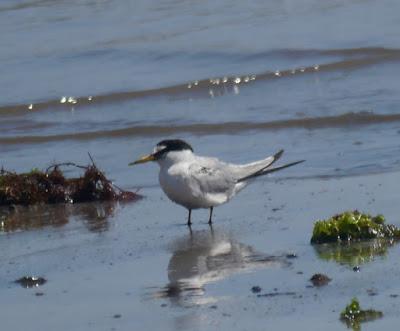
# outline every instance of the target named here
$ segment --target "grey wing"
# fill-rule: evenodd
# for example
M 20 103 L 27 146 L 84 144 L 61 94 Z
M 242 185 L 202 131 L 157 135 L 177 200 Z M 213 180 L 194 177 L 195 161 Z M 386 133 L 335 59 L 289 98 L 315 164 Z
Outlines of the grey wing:
M 192 164 L 189 168 L 189 172 L 192 179 L 197 185 L 200 190 L 205 194 L 213 194 L 228 193 L 233 190 L 236 183 L 236 181 L 231 170 L 229 166 L 222 163 L 216 162 L 207 162 L 207 165 L 199 163 L 197 164 Z

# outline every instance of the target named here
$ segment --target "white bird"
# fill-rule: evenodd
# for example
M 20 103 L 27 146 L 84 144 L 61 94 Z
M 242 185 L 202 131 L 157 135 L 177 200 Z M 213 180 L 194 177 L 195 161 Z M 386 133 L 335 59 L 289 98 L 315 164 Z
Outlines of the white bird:
M 191 209 L 210 208 L 209 221 L 210 225 L 212 222 L 213 207 L 226 203 L 240 191 L 250 183 L 252 179 L 273 172 L 298 164 L 305 160 L 298 161 L 274 168 L 270 168 L 272 164 L 280 158 L 283 153 L 283 149 L 274 155 L 261 160 L 246 164 L 234 164 L 222 162 L 216 158 L 206 157 L 199 156 L 193 153 L 193 149 L 189 144 L 182 140 L 178 139 L 172 140 L 164 140 L 158 143 L 154 149 L 152 154 L 144 156 L 128 165 L 133 165 L 151 161 L 155 161 L 160 165 L 159 179 L 160 185 L 163 190 L 170 200 L 188 209 L 188 216 L 187 225 L 191 226 Z

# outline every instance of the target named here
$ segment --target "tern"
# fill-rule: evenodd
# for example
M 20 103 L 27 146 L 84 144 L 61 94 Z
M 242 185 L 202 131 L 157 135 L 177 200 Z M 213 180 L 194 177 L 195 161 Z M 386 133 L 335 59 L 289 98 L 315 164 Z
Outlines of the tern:
M 144 156 L 133 162 L 128 165 L 134 165 L 152 161 L 156 162 L 160 165 L 159 178 L 159 183 L 164 192 L 170 200 L 184 207 L 188 210 L 187 226 L 191 226 L 191 213 L 193 209 L 206 208 L 210 210 L 208 223 L 212 225 L 212 218 L 213 208 L 227 202 L 250 183 L 255 178 L 296 165 L 305 161 L 303 160 L 290 163 L 278 167 L 270 168 L 282 155 L 284 151 L 282 150 L 273 155 L 257 161 L 245 164 L 234 164 L 223 162 L 216 158 L 199 156 L 194 153 L 191 145 L 181 139 L 161 140 L 155 147 L 152 154 Z

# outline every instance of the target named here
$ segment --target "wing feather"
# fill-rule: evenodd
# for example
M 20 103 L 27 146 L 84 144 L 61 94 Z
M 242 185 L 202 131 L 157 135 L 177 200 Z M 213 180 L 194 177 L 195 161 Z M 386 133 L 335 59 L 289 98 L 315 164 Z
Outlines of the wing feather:
M 189 168 L 189 172 L 192 180 L 204 194 L 208 194 L 227 193 L 231 191 L 235 185 L 236 181 L 231 172 L 224 168 L 215 164 L 210 165 L 192 164 Z

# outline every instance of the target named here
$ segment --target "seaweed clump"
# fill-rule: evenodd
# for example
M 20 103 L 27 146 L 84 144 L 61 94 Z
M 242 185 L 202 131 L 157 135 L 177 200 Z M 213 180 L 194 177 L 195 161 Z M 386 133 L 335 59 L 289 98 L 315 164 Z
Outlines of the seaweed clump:
M 61 203 L 70 203 L 100 201 L 134 201 L 140 197 L 137 193 L 122 190 L 113 184 L 97 167 L 92 160 L 92 164 L 87 166 L 80 166 L 73 163 L 66 163 L 54 165 L 43 171 L 35 169 L 28 173 L 19 174 L 1 169 L 0 172 L 0 206 L 23 205 L 30 205 L 42 203 L 48 204 Z M 66 178 L 60 168 L 62 166 L 71 166 L 84 169 L 83 176 L 76 178 Z
M 377 311 L 372 309 L 365 310 L 361 310 L 360 305 L 357 299 L 353 298 L 350 304 L 346 306 L 346 308 L 341 312 L 340 316 L 340 320 L 346 324 L 350 328 L 354 330 L 361 330 L 360 323 L 365 322 L 372 321 L 383 317 L 383 313 L 381 311 Z
M 317 221 L 314 226 L 313 233 L 311 240 L 311 244 L 317 244 L 356 240 L 362 240 L 378 238 L 385 238 L 400 239 L 400 229 L 393 225 L 389 225 L 385 224 L 385 219 L 381 214 L 374 217 L 368 214 L 361 213 L 356 210 L 354 211 L 348 211 L 336 215 L 329 219 Z

